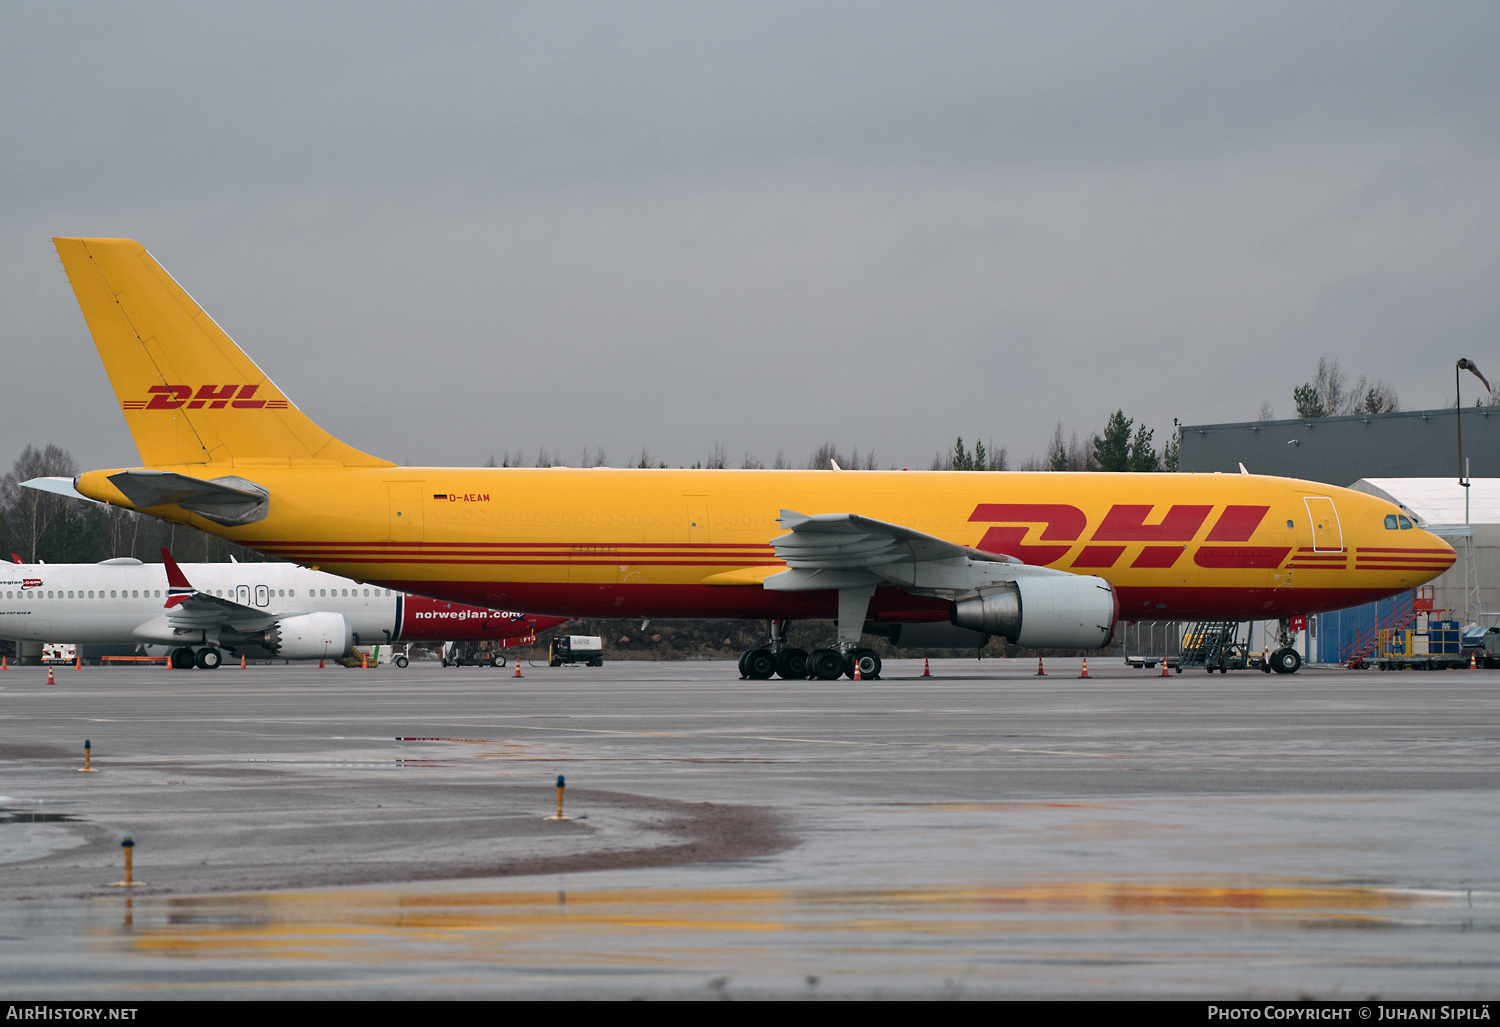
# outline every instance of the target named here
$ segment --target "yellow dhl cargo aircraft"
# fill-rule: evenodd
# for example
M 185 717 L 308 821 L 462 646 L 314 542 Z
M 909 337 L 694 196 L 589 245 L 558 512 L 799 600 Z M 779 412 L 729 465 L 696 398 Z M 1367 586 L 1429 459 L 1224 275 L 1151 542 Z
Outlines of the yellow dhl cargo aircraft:
M 379 585 L 475 605 L 576 617 L 761 618 L 773 621 L 770 643 L 741 657 L 741 670 L 753 677 L 879 673 L 878 656 L 858 644 L 864 629 L 896 637 L 901 645 L 954 645 L 954 628 L 1031 647 L 1101 648 L 1122 619 L 1281 619 L 1275 670 L 1297 670 L 1287 618 L 1369 602 L 1425 583 L 1453 564 L 1454 550 L 1375 497 L 1304 481 L 1251 475 L 592 469 L 409 468 L 368 455 L 331 436 L 298 409 L 138 243 L 129 240 L 61 238 L 54 240 L 145 466 L 83 473 L 71 485 L 84 496 L 187 524 L 275 556 Z M 806 654 L 785 644 L 784 623 L 802 618 L 837 618 L 839 647 Z

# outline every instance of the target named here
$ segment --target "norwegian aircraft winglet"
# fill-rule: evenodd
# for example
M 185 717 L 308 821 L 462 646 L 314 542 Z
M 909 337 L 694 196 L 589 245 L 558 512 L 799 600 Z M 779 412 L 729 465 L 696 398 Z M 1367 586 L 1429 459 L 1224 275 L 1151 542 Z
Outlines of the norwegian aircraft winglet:
M 62 238 L 54 240 L 142 458 L 143 467 L 88 472 L 73 481 L 80 494 L 201 529 L 279 557 L 392 587 L 462 602 L 584 617 L 752 617 L 773 621 L 772 639 L 740 660 L 747 677 L 875 675 L 880 660 L 858 642 L 866 628 L 954 645 L 996 634 L 1032 647 L 1089 648 L 1106 645 L 1118 619 L 1280 619 L 1283 628 L 1273 667 L 1295 671 L 1289 617 L 1370 602 L 1430 581 L 1453 563 L 1453 549 L 1378 498 L 1315 483 L 1260 475 L 442 468 L 398 467 L 337 440 L 300 411 L 138 243 L 129 240 Z M 785 642 L 786 621 L 836 617 L 838 648 L 806 654 Z

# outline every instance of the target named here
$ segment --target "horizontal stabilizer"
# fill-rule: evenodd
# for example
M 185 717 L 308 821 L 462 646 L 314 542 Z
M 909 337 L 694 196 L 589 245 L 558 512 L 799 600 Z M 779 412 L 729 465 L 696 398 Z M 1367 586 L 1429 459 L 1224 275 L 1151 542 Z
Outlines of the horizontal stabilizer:
M 142 469 L 118 472 L 108 479 L 138 510 L 173 504 L 217 523 L 228 526 L 250 524 L 264 519 L 269 514 L 269 493 L 263 487 L 235 475 L 206 480 L 171 472 Z
M 64 477 L 37 477 L 21 483 L 23 487 L 51 493 L 100 505 L 105 505 L 79 492 L 74 486 L 72 478 Z

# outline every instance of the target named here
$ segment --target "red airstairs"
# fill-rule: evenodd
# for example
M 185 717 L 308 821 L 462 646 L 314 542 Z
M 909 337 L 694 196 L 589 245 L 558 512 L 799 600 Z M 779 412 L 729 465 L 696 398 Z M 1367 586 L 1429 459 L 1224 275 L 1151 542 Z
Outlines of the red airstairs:
M 1404 630 L 1416 620 L 1419 614 L 1433 612 L 1434 595 L 1432 586 L 1424 586 L 1396 598 L 1392 611 L 1365 630 L 1361 631 L 1349 645 L 1341 647 L 1340 663 L 1351 669 L 1361 668 L 1377 648 L 1381 630 Z

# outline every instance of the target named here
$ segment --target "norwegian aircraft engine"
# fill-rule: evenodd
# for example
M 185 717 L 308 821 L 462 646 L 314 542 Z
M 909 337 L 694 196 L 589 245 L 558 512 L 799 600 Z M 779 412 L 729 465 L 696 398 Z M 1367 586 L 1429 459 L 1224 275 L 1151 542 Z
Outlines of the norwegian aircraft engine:
M 950 621 L 957 626 L 1005 637 L 1013 644 L 1029 648 L 1100 648 L 1108 644 L 1118 612 L 1118 602 L 1108 581 L 1094 576 L 1069 575 L 1057 576 L 1022 577 L 1003 586 L 984 590 L 979 596 L 954 602 Z
M 316 612 L 282 619 L 251 640 L 265 647 L 283 659 L 320 659 L 341 657 L 348 653 L 353 641 L 352 626 L 342 614 L 328 612 Z

